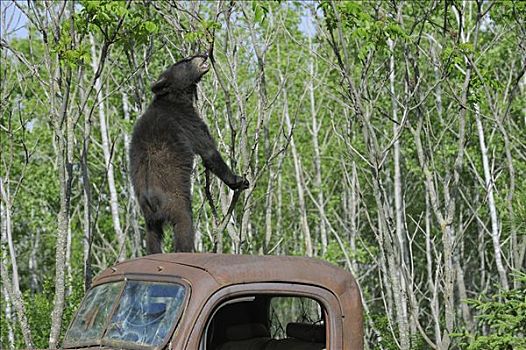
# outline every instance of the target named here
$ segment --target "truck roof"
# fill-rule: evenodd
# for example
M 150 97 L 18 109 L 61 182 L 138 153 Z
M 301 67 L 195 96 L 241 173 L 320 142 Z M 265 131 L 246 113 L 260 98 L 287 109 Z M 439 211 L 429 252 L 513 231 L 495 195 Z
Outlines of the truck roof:
M 170 253 L 166 254 L 156 254 L 125 261 L 107 269 L 94 280 L 94 285 L 102 283 L 109 278 L 113 279 L 128 275 L 173 276 L 185 279 L 192 285 L 205 279 L 213 280 L 220 287 L 237 284 L 261 282 L 280 282 L 297 283 L 313 285 L 328 289 L 337 295 L 341 295 L 356 283 L 351 273 L 319 259 L 294 256 L 267 256 L 237 255 L 202 253 Z

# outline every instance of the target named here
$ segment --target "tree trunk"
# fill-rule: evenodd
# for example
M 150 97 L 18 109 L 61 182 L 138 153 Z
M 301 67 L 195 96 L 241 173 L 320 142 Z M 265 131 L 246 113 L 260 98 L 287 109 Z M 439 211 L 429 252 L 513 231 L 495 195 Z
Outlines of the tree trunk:
M 39 289 L 38 270 L 38 263 L 37 256 L 39 252 L 40 240 L 40 228 L 36 229 L 35 237 L 33 237 L 31 251 L 29 259 L 29 263 L 30 281 L 30 288 L 32 293 L 36 293 Z
M 31 332 L 28 321 L 26 317 L 26 313 L 23 300 L 20 291 L 17 291 L 12 288 L 13 284 L 5 267 L 4 263 L 4 259 L 2 256 L 2 265 L 0 269 L 1 276 L 3 283 L 3 285 L 7 292 L 7 295 L 12 302 L 17 312 L 18 319 L 21 331 L 24 339 L 25 345 L 29 350 L 34 348 Z
M 495 262 L 500 279 L 500 282 L 503 288 L 507 290 L 509 289 L 508 281 L 506 271 L 502 261 L 502 254 L 501 250 L 499 226 L 496 205 L 493 190 L 493 181 L 490 170 L 488 153 L 485 141 L 483 125 L 480 117 L 480 113 L 478 104 L 475 104 L 475 117 L 479 139 L 482 160 L 485 182 L 485 189 L 487 193 L 488 206 L 491 223 L 491 235 L 495 257 Z
M 92 239 L 91 209 L 92 203 L 91 186 L 88 163 L 88 153 L 91 131 L 91 124 L 90 115 L 84 115 L 84 123 L 82 149 L 80 164 L 82 175 L 83 201 L 83 238 L 82 242 L 83 252 L 83 263 L 84 285 L 85 292 L 91 286 L 92 276 L 91 253 Z M 85 100 L 84 92 L 81 89 L 81 99 Z
M 8 267 L 4 246 L 1 250 L 1 261 L 0 268 L 2 285 L 6 292 L 6 319 L 10 314 L 10 302 L 11 300 L 17 314 L 19 323 L 26 347 L 30 349 L 34 347 L 30 328 L 26 317 L 26 313 L 23 299 L 20 291 L 16 258 L 12 236 L 11 211 L 11 202 L 8 179 L 4 179 L 0 178 L 0 189 L 1 193 L 0 208 L 0 218 L 1 242 L 7 242 L 9 252 L 13 279 L 9 275 L 7 265 Z M 10 336 L 12 333 L 12 324 L 9 324 Z
M 315 101 L 314 88 L 315 69 L 314 64 L 314 58 L 311 58 L 309 63 L 310 79 L 308 85 L 310 103 L 310 107 L 312 127 L 313 158 L 314 168 L 314 188 L 318 191 L 317 200 L 317 208 L 319 212 L 320 221 L 319 224 L 319 229 L 321 244 L 321 256 L 325 256 L 327 249 L 328 241 L 325 209 L 324 190 L 322 181 L 320 149 L 319 144 L 319 131 L 322 125 L 318 125 Z M 311 50 L 313 50 L 312 42 L 309 40 Z
M 272 237 L 272 216 L 273 196 L 275 177 L 274 167 L 270 166 L 269 171 L 267 189 L 265 195 L 265 237 L 262 252 L 266 255 L 271 249 L 270 245 Z
M 426 202 L 425 219 L 426 258 L 427 276 L 427 285 L 431 293 L 430 304 L 429 306 L 431 311 L 435 341 L 437 345 L 441 343 L 441 327 L 440 308 L 438 300 L 438 289 L 439 279 L 437 273 L 433 273 L 433 263 L 435 260 L 437 266 L 440 262 L 438 258 L 434 259 L 433 257 L 434 253 L 434 244 L 432 244 L 431 232 L 432 210 L 430 202 L 430 194 L 427 188 L 425 198 Z M 435 270 L 438 271 L 438 265 Z
M 70 229 L 70 208 L 73 160 L 73 113 L 68 113 L 69 98 L 71 83 L 71 69 L 67 70 L 64 89 L 61 102 L 60 110 L 56 110 L 56 103 L 55 98 L 51 98 L 51 110 L 54 111 L 53 120 L 54 135 L 56 143 L 58 147 L 57 158 L 58 173 L 60 189 L 60 207 L 57 219 L 57 229 L 55 267 L 55 291 L 53 311 L 51 317 L 52 321 L 49 339 L 49 348 L 53 349 L 57 348 L 62 324 L 62 317 L 64 309 L 67 236 Z M 55 68 L 55 74 L 60 74 L 59 68 Z M 55 82 L 60 81 L 55 75 Z M 55 88 L 59 91 L 60 87 Z
M 358 233 L 358 227 L 357 223 L 358 213 L 359 189 L 358 176 L 356 166 L 356 162 L 352 161 L 352 170 L 350 183 L 349 198 L 349 239 L 351 251 L 353 253 L 351 263 L 353 271 L 358 271 L 358 266 L 356 258 L 357 253 L 356 240 Z
M 464 270 L 462 265 L 463 257 L 463 242 L 459 244 L 461 244 L 462 248 L 460 252 L 456 251 L 454 258 L 455 268 L 456 266 L 457 285 L 462 313 L 463 320 L 468 332 L 472 332 L 473 328 L 473 322 L 470 309 L 467 303 L 468 296 L 467 293 L 464 276 Z M 463 231 L 459 228 L 459 232 Z M 460 220 L 460 226 L 462 223 Z
M 11 301 L 8 294 L 6 287 L 2 285 L 2 294 L 4 297 L 5 308 L 4 311 L 5 319 L 7 323 L 7 348 L 10 350 L 15 350 L 15 340 L 14 336 L 13 325 L 15 322 L 13 318 L 11 307 Z
M 129 218 L 133 233 L 132 246 L 132 257 L 137 257 L 141 255 L 142 246 L 141 241 L 141 236 L 138 221 L 138 212 L 130 174 L 126 177 L 126 181 L 128 192 Z M 128 94 L 124 91 L 122 91 L 122 102 L 124 118 L 128 126 L 130 123 L 130 112 Z M 129 158 L 130 144 L 130 138 L 126 131 L 123 135 L 124 147 L 124 158 L 126 159 L 125 164 L 127 165 L 128 175 L 130 170 Z
M 310 229 L 308 223 L 307 211 L 306 206 L 304 189 L 305 191 L 305 185 L 302 166 L 299 154 L 295 144 L 293 132 L 293 127 L 290 118 L 288 107 L 287 91 L 285 86 L 283 87 L 284 109 L 284 115 L 288 133 L 290 136 L 290 146 L 293 158 L 295 173 L 296 184 L 298 195 L 298 204 L 300 213 L 300 225 L 303 235 L 304 247 L 306 256 L 313 256 L 313 247 Z M 283 77 L 280 78 L 283 82 Z
M 114 169 L 112 158 L 113 155 L 111 143 L 107 126 L 104 100 L 102 94 L 102 86 L 101 79 L 95 79 L 95 91 L 97 99 L 102 146 L 106 170 L 107 172 L 107 179 L 110 195 L 110 207 L 113 224 L 118 245 L 117 250 L 117 260 L 122 261 L 126 258 L 126 253 L 125 236 L 121 227 L 119 212 L 118 196 L 115 182 Z M 92 58 L 92 68 L 94 73 L 96 73 L 98 68 L 99 62 L 98 63 L 95 47 L 96 47 L 94 39 L 92 35 L 90 35 L 91 50 Z
M 55 271 L 55 293 L 49 342 L 49 348 L 53 349 L 57 348 L 62 322 L 62 317 L 64 309 L 65 285 L 66 253 L 67 236 L 70 228 L 69 212 L 70 212 L 71 187 L 72 175 L 72 159 L 67 159 L 68 152 L 68 148 L 72 148 L 74 144 L 69 144 L 70 137 L 66 136 L 59 120 L 55 120 L 54 125 L 55 138 L 58 145 L 57 161 L 60 189 L 60 209 L 58 215 L 58 222 L 56 244 Z M 71 118 L 69 115 L 66 119 L 66 128 L 65 133 L 73 133 L 72 127 Z M 67 108 L 67 96 L 69 93 L 69 86 L 66 93 L 66 97 L 63 103 L 61 115 L 65 115 Z

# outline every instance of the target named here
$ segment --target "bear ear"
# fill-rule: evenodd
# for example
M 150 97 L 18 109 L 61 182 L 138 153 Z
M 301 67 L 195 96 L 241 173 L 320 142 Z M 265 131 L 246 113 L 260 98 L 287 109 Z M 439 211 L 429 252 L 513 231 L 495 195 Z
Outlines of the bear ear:
M 163 95 L 169 92 L 169 79 L 165 76 L 161 76 L 161 78 L 159 79 L 151 85 L 151 89 L 152 91 L 155 95 Z

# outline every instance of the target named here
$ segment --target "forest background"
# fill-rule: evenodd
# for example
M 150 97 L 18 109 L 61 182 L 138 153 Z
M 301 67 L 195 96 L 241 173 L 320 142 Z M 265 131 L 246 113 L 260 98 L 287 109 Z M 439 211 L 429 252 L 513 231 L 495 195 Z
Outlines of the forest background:
M 353 271 L 361 286 L 365 308 L 367 348 L 382 349 L 525 349 L 526 309 L 525 285 L 526 221 L 526 2 L 448 1 L 190 2 L 146 1 L 30 1 L 2 2 L 1 29 L 1 272 L 1 349 L 56 347 L 92 276 L 119 260 L 144 255 L 143 222 L 130 185 L 128 154 L 132 126 L 151 100 L 150 85 L 167 66 L 182 58 L 205 50 L 213 39 L 215 64 L 200 84 L 198 107 L 230 166 L 251 181 L 230 218 L 225 216 L 233 194 L 214 176 L 211 189 L 215 211 L 206 199 L 203 166 L 197 158 L 193 180 L 193 205 L 198 251 L 252 254 L 282 254 L 316 256 Z

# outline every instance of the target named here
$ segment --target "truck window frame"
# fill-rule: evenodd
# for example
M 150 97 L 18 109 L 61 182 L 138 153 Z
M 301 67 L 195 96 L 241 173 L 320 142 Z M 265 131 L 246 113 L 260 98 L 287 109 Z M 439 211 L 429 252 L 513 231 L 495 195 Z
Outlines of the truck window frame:
M 198 317 L 195 322 L 189 337 L 184 348 L 190 350 L 195 350 L 200 349 L 201 341 L 205 334 L 208 325 L 218 308 L 231 299 L 235 299 L 245 297 L 252 295 L 264 295 L 298 297 L 305 297 L 313 299 L 321 305 L 325 313 L 326 321 L 326 349 L 330 350 L 343 349 L 343 341 L 342 337 L 343 333 L 342 312 L 341 306 L 338 298 L 330 291 L 321 287 L 294 283 L 266 282 L 259 283 L 239 284 L 225 287 L 212 294 L 201 309 Z

